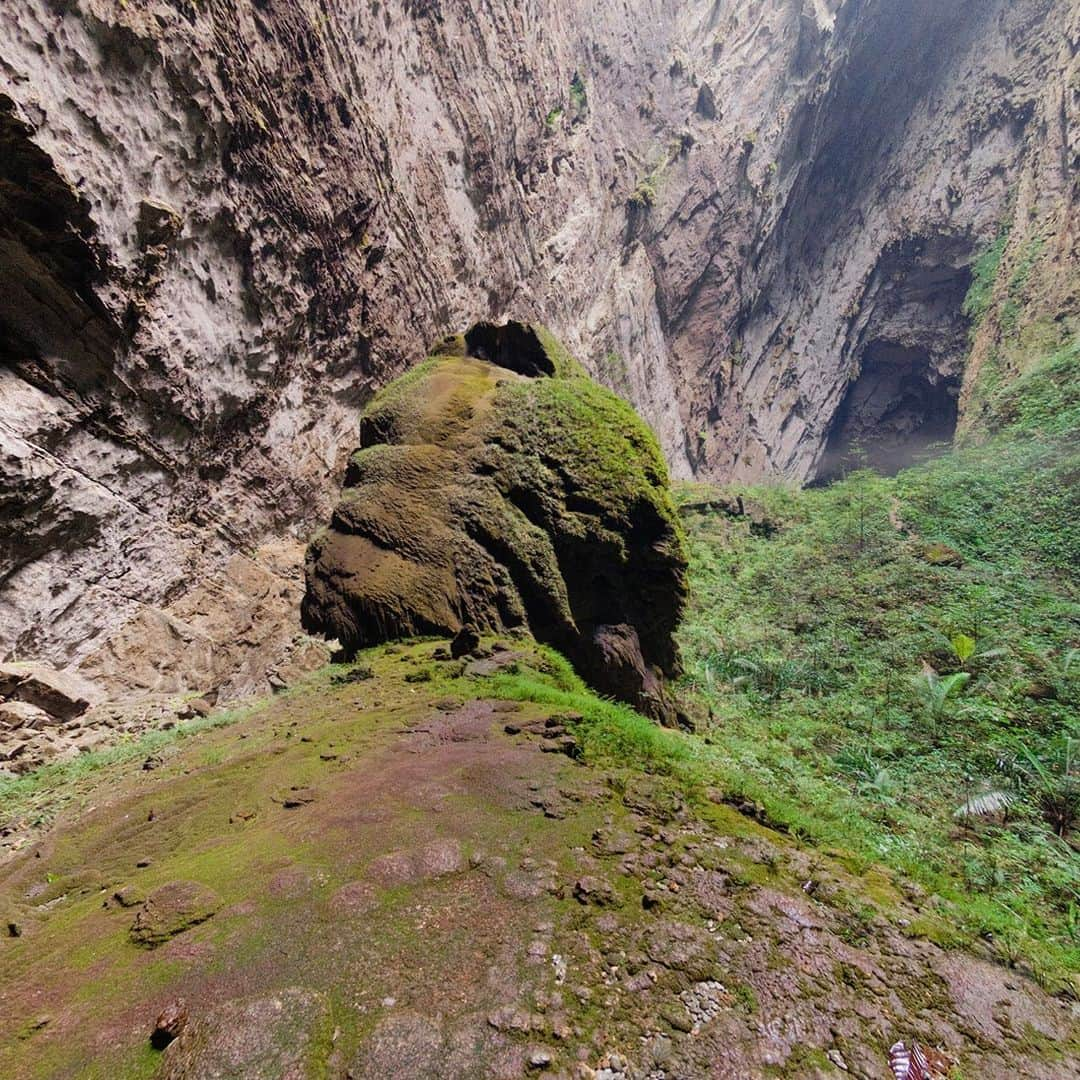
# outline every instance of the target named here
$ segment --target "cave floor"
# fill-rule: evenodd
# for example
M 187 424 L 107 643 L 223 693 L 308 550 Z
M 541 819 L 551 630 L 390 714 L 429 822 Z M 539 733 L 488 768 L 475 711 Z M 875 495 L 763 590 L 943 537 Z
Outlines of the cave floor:
M 0 899 L 9 936 L 0 940 L 0 1075 L 7 1077 L 467 1078 L 532 1075 L 627 1077 L 889 1077 L 888 1047 L 901 1038 L 944 1050 L 964 1078 L 1077 1076 L 1078 1031 L 1073 1009 L 1015 972 L 963 951 L 938 946 L 928 899 L 884 871 L 801 845 L 711 792 L 693 796 L 662 775 L 578 758 L 572 722 L 548 706 L 496 699 L 488 676 L 500 667 L 544 664 L 526 644 L 445 678 L 431 661 L 432 642 L 370 653 L 371 679 L 342 683 L 342 668 L 329 668 L 235 722 L 177 742 L 151 759 L 111 765 L 81 780 L 76 797 L 0 869 Z M 179 1038 L 160 1051 L 149 1040 L 159 1014 L 170 1008 L 187 1018 Z

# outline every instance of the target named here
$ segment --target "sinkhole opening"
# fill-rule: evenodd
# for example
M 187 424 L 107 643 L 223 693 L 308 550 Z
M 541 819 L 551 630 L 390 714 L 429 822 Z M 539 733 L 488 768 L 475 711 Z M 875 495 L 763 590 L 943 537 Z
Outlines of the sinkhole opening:
M 856 468 L 869 467 L 887 476 L 930 456 L 952 442 L 957 426 L 959 381 L 936 370 L 925 350 L 877 340 L 865 348 L 859 376 L 851 383 L 833 421 L 824 457 L 817 473 L 817 481 L 831 481 Z

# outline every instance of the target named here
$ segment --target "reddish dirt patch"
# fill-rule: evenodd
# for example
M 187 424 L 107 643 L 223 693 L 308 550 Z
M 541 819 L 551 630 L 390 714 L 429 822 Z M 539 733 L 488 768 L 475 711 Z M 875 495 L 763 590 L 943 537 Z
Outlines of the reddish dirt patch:
M 887 1048 L 896 1039 L 913 1037 L 944 1049 L 974 1078 L 1075 1076 L 1076 1027 L 1071 1010 L 1014 973 L 903 935 L 916 911 L 899 898 L 892 913 L 855 924 L 842 896 L 859 894 L 860 881 L 818 855 L 814 860 L 837 900 L 805 893 L 809 857 L 784 838 L 722 806 L 692 810 L 664 780 L 624 771 L 614 776 L 543 750 L 545 709 L 524 705 L 507 735 L 505 704 L 478 699 L 458 705 L 404 682 L 408 661 L 376 681 L 286 698 L 243 726 L 185 748 L 163 769 L 102 785 L 93 810 L 65 821 L 1 872 L 0 897 L 24 930 L 0 946 L 0 1077 L 123 1075 L 142 1059 L 159 1013 L 182 997 L 190 1020 L 156 1064 L 168 1080 L 208 1077 L 452 1078 L 521 1076 L 532 1058 L 569 1077 L 579 1061 L 621 1063 L 668 1078 L 849 1075 L 887 1078 Z M 161 949 L 140 949 L 127 938 L 135 909 L 102 902 L 118 892 L 162 901 L 183 881 L 214 893 L 214 918 L 172 927 Z M 313 796 L 287 808 L 278 796 L 295 788 Z M 221 763 L 201 763 L 210 747 Z

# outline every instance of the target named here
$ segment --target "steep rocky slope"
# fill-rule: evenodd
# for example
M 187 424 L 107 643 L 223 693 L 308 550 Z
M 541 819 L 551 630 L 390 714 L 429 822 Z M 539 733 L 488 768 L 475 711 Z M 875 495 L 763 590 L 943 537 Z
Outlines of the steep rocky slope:
M 1078 14 L 1070 0 L 874 3 L 863 0 L 657 0 L 317 3 L 156 0 L 18 0 L 0 12 L 0 438 L 3 442 L 0 652 L 77 666 L 111 692 L 256 689 L 304 643 L 295 639 L 302 543 L 330 508 L 362 402 L 418 356 L 417 345 L 478 317 L 540 317 L 654 425 L 675 475 L 811 476 L 852 441 L 884 430 L 886 447 L 949 433 L 969 329 L 961 308 L 973 259 L 1013 212 L 1038 225 L 1057 273 L 1076 264 Z M 1076 290 L 1063 286 L 1049 317 L 1075 318 Z

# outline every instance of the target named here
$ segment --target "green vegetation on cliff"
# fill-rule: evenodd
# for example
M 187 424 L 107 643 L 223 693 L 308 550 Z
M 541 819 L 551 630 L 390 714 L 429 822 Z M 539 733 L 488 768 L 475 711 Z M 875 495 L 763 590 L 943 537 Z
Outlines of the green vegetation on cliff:
M 862 470 L 825 489 L 744 491 L 748 515 L 707 487 L 681 493 L 691 543 L 692 608 L 682 630 L 699 733 L 669 731 L 591 690 L 563 657 L 520 636 L 487 636 L 456 659 L 445 638 L 374 647 L 249 711 L 151 739 L 63 770 L 46 770 L 5 789 L 24 847 L 0 871 L 0 907 L 10 935 L 0 955 L 0 1074 L 177 1080 L 243 1070 L 245 1075 L 395 1075 L 512 1075 L 621 1058 L 696 1076 L 722 1057 L 742 1076 L 804 1077 L 809 1066 L 877 1075 L 895 1037 L 944 1046 L 966 1075 L 1056 1077 L 1078 1047 L 1065 1010 L 1029 982 L 971 956 L 971 951 L 1029 969 L 1051 987 L 1078 992 L 1080 868 L 1073 846 L 1080 788 L 1069 769 L 1070 740 L 1079 737 L 1076 436 L 1057 427 L 1071 394 L 1064 353 L 1018 383 L 1011 431 L 886 480 Z M 464 357 L 443 357 L 412 378 L 438 384 L 388 410 L 403 442 L 368 446 L 352 462 L 352 483 L 379 485 L 380 499 L 343 498 L 337 525 L 394 532 L 457 439 L 411 441 L 432 402 L 465 402 L 485 432 L 478 476 L 497 477 L 505 497 L 542 493 L 530 471 L 557 463 L 570 541 L 603 546 L 592 525 L 575 537 L 575 518 L 618 520 L 621 507 L 665 479 L 656 446 L 624 404 L 576 379 L 528 379 Z M 164 1052 L 150 1044 L 158 1015 L 185 1010 L 186 1032 Z M 661 499 L 649 540 L 683 541 Z M 969 999 L 973 984 L 997 1005 L 989 1018 Z M 761 1037 L 788 1025 L 802 1033 L 791 1043 Z M 630 535 L 649 514 L 620 523 Z
M 774 486 L 741 492 L 759 523 L 707 509 L 709 490 L 682 493 L 691 546 L 691 608 L 682 632 L 688 687 L 710 710 L 701 734 L 719 747 L 729 781 L 762 805 L 768 816 L 810 839 L 888 864 L 921 884 L 933 896 L 914 931 L 982 943 L 1005 961 L 1027 963 L 1053 983 L 1080 966 L 1080 658 L 1080 343 L 1074 342 L 1046 357 L 993 396 L 999 434 L 889 478 L 858 471 L 828 488 L 800 491 Z

